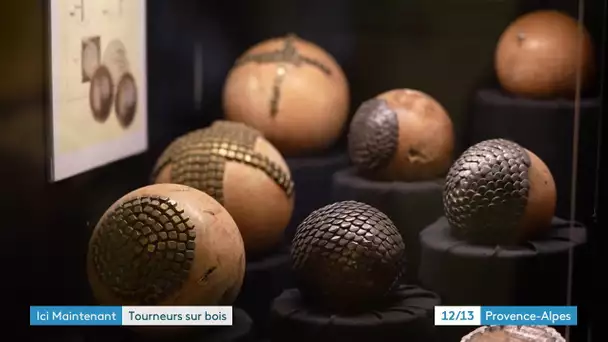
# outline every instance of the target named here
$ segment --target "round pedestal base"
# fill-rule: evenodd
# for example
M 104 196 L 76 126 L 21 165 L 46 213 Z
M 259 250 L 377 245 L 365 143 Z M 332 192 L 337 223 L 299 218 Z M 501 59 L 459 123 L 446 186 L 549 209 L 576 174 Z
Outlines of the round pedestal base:
M 544 239 L 532 241 L 516 246 L 483 246 L 475 245 L 453 238 L 450 233 L 450 228 L 446 219 L 442 217 L 420 234 L 421 242 L 421 263 L 419 273 L 420 282 L 427 288 L 439 294 L 444 305 L 500 306 L 505 305 L 566 305 L 569 256 L 569 251 L 572 247 L 576 253 L 582 251 L 582 246 L 586 241 L 586 229 L 576 223 L 571 231 L 569 222 L 554 218 L 551 231 Z
M 298 225 L 313 211 L 329 204 L 331 200 L 330 195 L 331 183 L 332 175 L 337 171 L 346 167 L 349 163 L 348 155 L 344 152 L 340 151 L 335 151 L 319 156 L 297 157 L 286 158 L 295 186 L 295 203 L 293 215 L 289 225 L 285 232 L 285 238 L 289 243 L 294 236 Z
M 295 289 L 287 290 L 274 301 L 271 314 L 272 320 L 272 329 L 271 342 L 335 342 L 339 341 L 360 342 L 391 341 L 426 342 L 435 342 L 434 315 L 433 307 L 440 304 L 438 296 L 431 292 L 412 286 L 402 285 L 394 295 L 393 303 L 391 307 L 353 316 L 339 315 L 317 311 L 302 301 L 299 290 Z
M 294 286 L 291 270 L 290 254 L 288 248 L 283 249 L 265 257 L 247 262 L 245 277 L 241 291 L 235 303 L 235 305 L 247 312 L 254 322 L 255 326 L 256 335 L 261 336 L 266 336 L 268 332 L 268 318 L 272 301 L 286 289 Z
M 556 215 L 560 217 L 569 217 L 570 212 L 574 123 L 577 103 L 563 99 L 551 100 L 534 100 L 515 97 L 496 89 L 482 89 L 476 94 L 470 120 L 470 145 L 489 139 L 502 138 L 513 140 L 534 153 L 546 163 L 554 177 L 558 194 L 558 199 Z M 597 160 L 598 127 L 601 105 L 601 98 L 581 99 L 580 106 L 580 131 L 578 154 L 578 175 L 579 179 L 577 201 L 577 215 L 582 218 L 588 218 L 592 213 L 595 183 L 595 167 Z
M 410 183 L 402 182 L 383 182 L 366 179 L 360 176 L 354 168 L 349 168 L 336 172 L 333 177 L 332 188 L 332 201 L 356 200 L 370 205 L 385 213 L 394 223 L 401 233 L 406 247 L 407 266 L 404 275 L 404 282 L 409 283 L 417 283 L 420 250 L 419 239 L 419 233 L 426 227 L 443 215 L 442 195 L 443 191 L 443 179 L 431 181 Z

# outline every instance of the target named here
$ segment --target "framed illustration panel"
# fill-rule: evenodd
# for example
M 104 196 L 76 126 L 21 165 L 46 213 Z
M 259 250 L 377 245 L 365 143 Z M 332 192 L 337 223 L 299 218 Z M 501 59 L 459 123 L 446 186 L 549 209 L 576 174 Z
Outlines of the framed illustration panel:
M 51 114 L 50 123 L 51 135 L 51 181 L 58 181 L 145 151 L 147 146 L 146 16 L 145 0 L 68 0 L 64 1 L 49 1 L 50 28 Z

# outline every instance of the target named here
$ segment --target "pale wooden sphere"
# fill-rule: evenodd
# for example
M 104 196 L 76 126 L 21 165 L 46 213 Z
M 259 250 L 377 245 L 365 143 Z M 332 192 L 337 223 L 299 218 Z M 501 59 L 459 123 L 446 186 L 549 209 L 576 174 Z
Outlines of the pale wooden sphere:
M 248 50 L 239 58 L 227 77 L 223 93 L 223 104 L 225 119 L 242 122 L 261 131 L 267 139 L 285 155 L 301 155 L 326 149 L 334 144 L 339 137 L 347 120 L 349 105 L 349 88 L 347 80 L 341 68 L 331 55 L 315 44 L 290 35 L 283 38 L 275 38 L 259 43 Z
M 256 130 L 241 123 L 225 121 L 216 121 L 212 126 L 189 133 L 175 140 L 160 157 L 154 169 L 152 177 L 155 183 L 177 183 L 191 186 L 207 193 L 213 197 L 227 209 L 238 225 L 248 254 L 258 254 L 266 252 L 279 244 L 292 215 L 294 203 L 294 194 L 290 171 L 281 154 Z
M 504 32 L 499 40 L 495 55 L 495 67 L 499 82 L 506 91 L 525 97 L 538 98 L 565 96 L 574 96 L 577 86 L 577 76 L 580 72 L 582 91 L 593 81 L 595 69 L 594 53 L 591 37 L 585 28 L 574 19 L 567 15 L 553 10 L 542 10 L 523 15 L 512 23 Z
M 401 181 L 419 181 L 435 179 L 444 176 L 451 164 L 454 145 L 454 137 L 452 121 L 443 106 L 430 96 L 418 90 L 406 89 L 396 89 L 381 94 L 360 106 L 351 123 L 349 134 L 349 154 L 356 167 L 365 174 L 382 180 Z
M 187 186 L 172 184 L 159 184 L 143 187 L 131 192 L 119 199 L 107 210 L 99 221 L 90 240 L 87 261 L 88 278 L 95 297 L 102 305 L 208 305 L 230 305 L 236 298 L 243 282 L 245 266 L 245 254 L 243 242 L 235 222 L 226 210 L 216 201 L 207 194 Z

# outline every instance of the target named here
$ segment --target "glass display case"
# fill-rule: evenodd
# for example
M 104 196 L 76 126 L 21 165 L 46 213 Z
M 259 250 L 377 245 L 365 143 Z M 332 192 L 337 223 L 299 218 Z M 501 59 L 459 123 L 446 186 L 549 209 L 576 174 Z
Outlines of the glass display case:
M 332 1 L 119 1 L 70 0 L 65 2 L 31 1 L 3 3 L 3 36 L 0 143 L 6 203 L 4 261 L 26 285 L 3 281 L 7 293 L 23 293 L 29 304 L 32 341 L 83 341 L 411 341 L 602 341 L 597 304 L 604 293 L 597 278 L 603 255 L 600 234 L 606 220 L 606 160 L 602 156 L 605 103 L 607 4 L 601 0 Z M 23 269 L 23 243 L 28 245 L 30 261 L 25 277 L 18 275 Z

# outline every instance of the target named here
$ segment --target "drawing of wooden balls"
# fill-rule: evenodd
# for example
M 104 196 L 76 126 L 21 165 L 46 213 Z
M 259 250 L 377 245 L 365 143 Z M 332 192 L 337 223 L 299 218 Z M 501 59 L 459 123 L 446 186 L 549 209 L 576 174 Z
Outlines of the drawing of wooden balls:
M 122 76 L 130 70 L 130 65 L 127 54 L 127 50 L 123 42 L 116 39 L 109 42 L 105 50 L 102 58 L 102 62 L 108 69 L 112 77 L 115 86 L 117 86 Z
M 584 27 L 581 35 L 580 24 L 576 20 L 565 14 L 552 10 L 543 10 L 525 14 L 513 22 L 504 32 L 499 40 L 495 55 L 495 67 L 498 78 L 503 88 L 507 91 L 520 96 L 537 98 L 561 96 L 574 96 L 577 86 L 577 75 L 580 71 L 583 88 L 588 86 L 593 80 L 595 66 L 593 46 L 591 37 Z
M 334 310 L 355 311 L 378 303 L 391 292 L 402 274 L 405 258 L 405 249 L 400 233 L 389 218 L 383 213 L 373 207 L 363 203 L 352 201 L 345 201 L 331 204 L 313 212 L 299 225 L 293 240 L 291 253 L 294 271 L 302 294 L 310 299 Z
M 280 153 L 256 130 L 241 123 L 225 121 L 218 121 L 209 127 L 192 132 L 175 140 L 160 157 L 152 173 L 153 183 L 176 183 L 191 186 L 209 194 L 225 207 L 235 220 L 241 232 L 248 254 L 260 254 L 276 246 L 281 240 L 285 229 L 292 215 L 294 203 L 294 188 L 289 169 Z
M 238 295 L 243 281 L 245 265 L 245 255 L 243 242 L 235 222 L 224 208 L 216 201 L 205 193 L 186 186 L 173 184 L 159 184 L 143 187 L 131 192 L 116 201 L 101 217 L 90 240 L 87 261 L 88 278 L 95 298 L 104 305 L 230 305 Z
M 137 88 L 135 79 L 131 73 L 127 72 L 122 75 L 116 89 L 115 111 L 117 116 L 118 121 L 123 128 L 126 128 L 130 126 L 134 120 L 137 108 Z
M 90 80 L 100 64 L 100 59 L 99 42 L 98 38 L 86 38 L 88 39 L 83 39 L 82 44 L 81 60 L 83 77 L 82 76 L 83 81 Z
M 114 97 L 114 87 L 113 80 L 109 71 L 106 67 L 102 65 L 97 68 L 90 81 L 89 96 L 89 105 L 95 121 L 102 123 L 107 120 L 111 111 Z
M 530 151 L 512 141 L 501 139 L 494 139 L 481 142 L 467 149 L 452 166 L 446 179 L 444 194 L 444 211 L 455 236 L 474 242 L 492 244 L 504 244 L 517 243 L 540 236 L 549 229 L 556 205 L 556 188 L 551 172 L 542 160 Z
M 432 97 L 418 90 L 406 89 L 396 89 L 384 93 L 363 103 L 358 109 L 351 122 L 348 137 L 348 148 L 351 161 L 365 175 L 383 180 L 398 181 L 416 181 L 429 180 L 444 176 L 451 164 L 454 145 L 454 136 L 452 122 L 445 109 Z
M 337 141 L 347 120 L 349 103 L 349 88 L 347 80 L 341 68 L 331 55 L 318 46 L 292 35 L 282 38 L 271 39 L 253 46 L 238 59 L 229 74 L 224 87 L 223 102 L 225 118 L 232 121 L 242 122 L 261 131 L 267 139 L 285 155 L 300 155 L 322 150 L 328 148 Z

